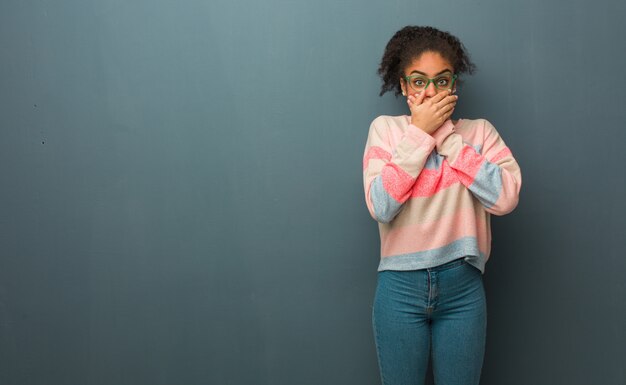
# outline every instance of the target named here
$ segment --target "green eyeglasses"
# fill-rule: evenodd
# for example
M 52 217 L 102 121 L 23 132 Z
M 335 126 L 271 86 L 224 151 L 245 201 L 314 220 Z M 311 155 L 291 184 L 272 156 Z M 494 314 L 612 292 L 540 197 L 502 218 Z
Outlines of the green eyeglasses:
M 444 73 L 434 78 L 429 78 L 423 75 L 417 74 L 404 77 L 405 81 L 409 84 L 412 89 L 416 91 L 424 91 L 432 81 L 435 87 L 438 91 L 451 89 L 453 87 L 454 83 L 458 76 L 457 74 L 448 73 Z

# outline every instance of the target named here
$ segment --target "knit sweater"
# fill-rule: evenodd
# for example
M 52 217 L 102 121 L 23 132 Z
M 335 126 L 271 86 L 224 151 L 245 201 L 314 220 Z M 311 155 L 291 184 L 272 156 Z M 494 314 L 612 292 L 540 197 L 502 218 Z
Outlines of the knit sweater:
M 517 205 L 522 179 L 519 165 L 493 125 L 483 119 L 461 119 L 454 125 L 449 119 L 431 135 L 410 123 L 410 116 L 380 116 L 371 123 L 363 158 L 363 173 L 366 204 L 371 216 L 378 222 L 381 246 L 381 259 L 377 270 L 410 270 L 434 267 L 461 257 L 483 273 L 491 248 L 490 214 L 503 215 L 512 211 Z

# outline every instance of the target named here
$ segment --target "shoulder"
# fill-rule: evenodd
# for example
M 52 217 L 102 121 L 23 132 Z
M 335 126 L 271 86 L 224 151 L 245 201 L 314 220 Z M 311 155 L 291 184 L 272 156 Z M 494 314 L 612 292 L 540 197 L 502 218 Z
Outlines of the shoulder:
M 399 139 L 408 126 L 410 119 L 407 115 L 402 115 L 398 116 L 382 115 L 375 118 L 370 125 L 368 136 L 368 145 L 375 145 L 393 147 Z
M 381 115 L 377 117 L 372 121 L 372 124 L 382 125 L 399 124 L 406 121 L 408 116 L 404 115 L 395 116 L 387 115 Z
M 463 132 L 477 136 L 485 138 L 491 135 L 496 134 L 497 136 L 497 131 L 492 123 L 486 119 L 482 118 L 476 119 L 460 119 L 456 126 L 457 131 Z
M 479 118 L 477 119 L 460 119 L 458 123 L 455 126 L 455 132 L 461 135 L 464 142 L 473 146 L 486 146 L 496 142 L 501 138 L 492 123 L 486 119 Z
M 373 129 L 380 132 L 383 131 L 387 131 L 395 129 L 403 130 L 409 123 L 409 119 L 407 115 L 392 116 L 390 115 L 380 115 L 373 120 L 370 126 L 370 130 Z
M 467 119 L 463 118 L 465 119 L 460 119 L 457 124 L 466 129 L 479 130 L 489 129 L 489 127 L 493 127 L 493 126 L 488 120 L 483 118 L 471 119 Z

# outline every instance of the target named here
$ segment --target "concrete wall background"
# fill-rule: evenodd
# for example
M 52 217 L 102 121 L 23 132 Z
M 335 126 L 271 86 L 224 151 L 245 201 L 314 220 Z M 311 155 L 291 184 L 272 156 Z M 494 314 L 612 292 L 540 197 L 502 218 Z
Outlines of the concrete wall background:
M 493 251 L 485 273 L 490 318 L 482 384 L 625 384 L 626 308 L 625 210 L 624 35 L 625 2 L 492 1 L 263 1 L 11 1 L 0 2 L 0 226 L 0 384 L 379 384 L 370 319 L 379 248 L 376 224 L 367 213 L 362 190 L 361 160 L 369 123 L 379 114 L 405 114 L 405 105 L 390 94 L 379 99 L 376 69 L 386 43 L 395 31 L 407 24 L 433 25 L 459 36 L 479 68 L 461 90 L 455 117 L 487 118 L 497 127 L 521 165 L 524 179 L 520 206 L 509 216 L 493 218 Z

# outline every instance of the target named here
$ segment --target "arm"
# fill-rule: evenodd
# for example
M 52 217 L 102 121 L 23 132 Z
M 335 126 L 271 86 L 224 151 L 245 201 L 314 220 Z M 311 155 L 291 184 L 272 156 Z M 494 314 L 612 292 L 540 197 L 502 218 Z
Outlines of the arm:
M 366 203 L 371 216 L 377 221 L 383 223 L 388 223 L 392 221 L 401 209 L 403 204 L 409 199 L 414 183 L 422 170 L 429 155 L 435 147 L 435 140 L 429 135 L 414 125 L 410 124 L 395 149 L 390 148 L 388 137 L 389 125 L 382 116 L 375 119 L 371 124 L 363 158 L 363 174 Z
M 522 181 L 520 167 L 510 151 L 494 127 L 488 121 L 484 120 L 484 137 L 482 150 L 478 152 L 471 146 L 463 142 L 462 136 L 454 132 L 452 124 L 445 124 L 440 128 L 444 129 L 441 133 L 437 132 L 434 136 L 437 142 L 437 152 L 446 157 L 447 162 L 456 173 L 462 184 L 466 186 L 485 208 L 489 212 L 496 215 L 503 215 L 512 211 L 517 206 Z

